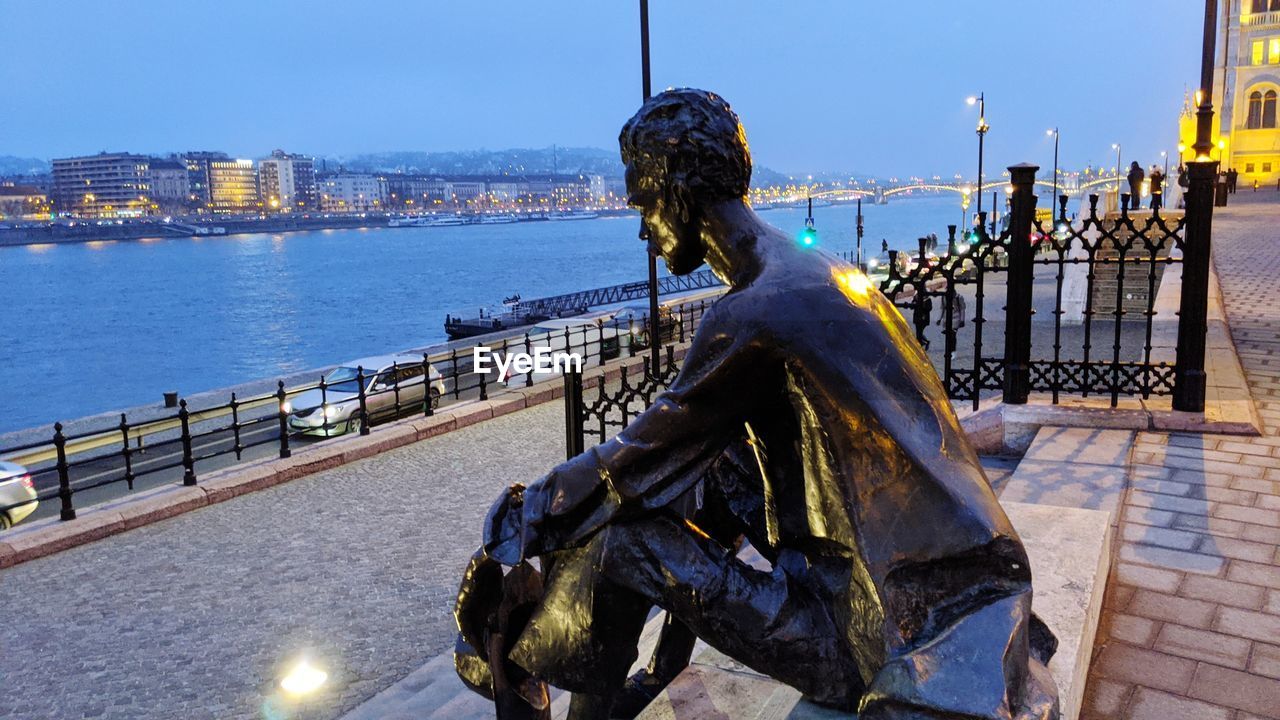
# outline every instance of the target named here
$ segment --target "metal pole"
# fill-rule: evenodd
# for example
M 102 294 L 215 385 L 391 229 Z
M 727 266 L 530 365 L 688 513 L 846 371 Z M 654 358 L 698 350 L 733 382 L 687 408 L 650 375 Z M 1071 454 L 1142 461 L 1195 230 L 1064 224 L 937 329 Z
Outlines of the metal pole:
M 1059 131 L 1056 126 L 1053 131 L 1055 136 L 1054 155 L 1053 186 L 1053 197 L 1050 205 L 1051 214 L 1058 201 L 1059 192 L 1058 189 L 1058 172 L 1059 150 Z M 1051 225 L 1053 224 L 1051 217 Z
M 984 148 L 984 138 L 986 130 L 985 115 L 985 98 L 984 93 L 980 93 L 979 99 L 980 113 L 980 117 L 977 132 L 979 140 L 978 161 L 977 194 L 977 201 L 976 212 L 981 215 L 982 209 L 983 162 Z
M 863 218 L 861 210 L 861 196 L 857 200 L 856 233 L 856 263 L 859 270 L 865 272 L 865 266 L 863 262 L 862 245 L 862 240 L 864 233 L 864 229 Z
M 1197 114 L 1197 126 L 1196 141 L 1193 146 L 1197 161 L 1208 161 L 1212 148 L 1211 134 L 1212 126 L 1212 90 L 1213 82 L 1215 43 L 1216 38 L 1215 23 L 1217 12 L 1217 0 L 1206 0 L 1203 30 L 1200 92 L 1201 96 Z
M 1038 165 L 1020 164 L 1009 168 L 1013 190 L 1010 222 L 1009 263 L 1007 279 L 1007 310 L 1005 334 L 1003 400 L 1006 404 L 1026 404 L 1030 389 L 1030 359 L 1032 308 L 1033 256 L 1030 240 L 1036 202 L 1033 187 Z
M 1119 143 L 1116 144 L 1117 153 L 1116 170 L 1115 176 L 1117 193 L 1119 194 L 1120 190 L 1120 171 L 1122 160 L 1121 156 L 1122 152 L 1122 145 Z
M 1180 301 L 1173 408 L 1180 411 L 1203 412 L 1205 400 L 1206 376 L 1204 368 L 1208 278 L 1211 253 L 1211 237 L 1214 184 L 1217 174 L 1217 163 L 1210 159 L 1212 110 L 1211 96 L 1217 0 L 1206 0 L 1202 47 L 1201 96 L 1197 114 L 1197 137 L 1194 145 L 1195 161 L 1187 163 L 1189 184 L 1185 203 L 1186 209 L 1182 293 Z
M 660 372 L 661 367 L 660 348 L 661 343 L 658 292 L 657 254 L 650 249 L 648 260 L 648 268 L 650 360 L 652 374 L 656 377 Z M 642 100 L 648 100 L 651 96 L 648 0 L 640 0 L 640 30 L 642 77 Z M 642 220 L 641 237 L 647 240 L 650 233 Z

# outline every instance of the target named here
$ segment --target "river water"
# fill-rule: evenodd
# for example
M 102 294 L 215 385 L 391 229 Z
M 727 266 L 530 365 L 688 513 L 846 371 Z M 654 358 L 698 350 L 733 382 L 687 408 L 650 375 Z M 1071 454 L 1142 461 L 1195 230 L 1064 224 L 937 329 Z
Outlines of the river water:
M 636 216 L 577 221 L 453 227 L 338 230 L 0 248 L 0 337 L 5 391 L 0 396 L 0 433 L 157 401 L 165 390 L 188 394 L 445 340 L 443 325 L 446 313 L 470 316 L 518 291 L 526 299 L 644 279 L 646 264 Z M 917 237 L 932 231 L 945 238 L 946 225 L 962 219 L 957 195 L 895 200 L 884 206 L 863 205 L 866 255 L 878 254 L 882 237 L 895 249 L 913 249 Z M 813 209 L 821 245 L 836 252 L 854 248 L 855 207 L 843 204 Z M 765 221 L 794 234 L 803 227 L 804 210 L 778 209 L 761 213 Z

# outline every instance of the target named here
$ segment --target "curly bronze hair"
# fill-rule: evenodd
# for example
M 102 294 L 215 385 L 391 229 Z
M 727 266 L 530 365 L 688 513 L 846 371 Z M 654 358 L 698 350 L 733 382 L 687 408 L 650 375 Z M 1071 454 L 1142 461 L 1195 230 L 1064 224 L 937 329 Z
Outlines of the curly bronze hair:
M 686 212 L 689 206 L 730 199 L 743 199 L 747 195 L 751 174 L 751 157 L 744 130 L 737 116 L 723 98 L 711 92 L 681 87 L 665 91 L 647 100 L 640 109 L 623 127 L 619 137 L 622 160 L 635 175 L 640 189 L 646 193 L 665 196 Z

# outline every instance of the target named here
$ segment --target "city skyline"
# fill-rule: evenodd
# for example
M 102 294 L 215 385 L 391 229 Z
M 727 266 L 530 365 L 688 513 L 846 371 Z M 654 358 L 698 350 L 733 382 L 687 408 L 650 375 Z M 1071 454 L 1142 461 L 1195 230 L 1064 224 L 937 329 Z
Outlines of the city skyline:
M 277 146 L 324 159 L 392 151 L 448 152 L 500 147 L 611 147 L 619 125 L 640 104 L 636 8 L 629 2 L 603 7 L 574 1 L 551 9 L 503 3 L 486 15 L 464 8 L 406 6 L 378 13 L 353 13 L 342 4 L 249 6 L 219 11 L 151 4 L 106 9 L 84 3 L 75 13 L 9 3 L 0 37 L 14 57 L 41 58 L 37 66 L 9 62 L 0 69 L 13 108 L 0 123 L 0 154 L 47 159 L 112 149 L 159 155 L 194 147 L 222 148 L 235 157 L 261 157 Z M 1146 164 L 1177 143 L 1173 117 L 1182 104 L 1183 88 L 1195 82 L 1194 57 L 1172 51 L 1195 43 L 1195 7 L 1138 7 L 1087 4 L 1069 13 L 1053 8 L 1001 2 L 982 18 L 951 5 L 927 3 L 905 21 L 898 10 L 815 2 L 785 8 L 748 6 L 729 16 L 707 7 L 680 8 L 657 0 L 651 6 L 654 86 L 698 85 L 721 92 L 742 116 L 759 165 L 783 172 L 853 172 L 880 175 L 974 173 L 976 110 L 963 102 L 967 94 L 986 92 L 988 167 L 1052 157 L 1044 127 L 1062 128 L 1062 166 L 1109 165 L 1113 141 Z M 149 61 L 112 69 L 112 83 L 89 71 L 93 57 L 119 53 L 124 42 L 144 43 Z M 1098 34 L 1087 24 L 1102 15 L 1144 38 L 1121 48 L 1088 40 Z M 1097 108 L 1120 105 L 1150 109 L 1148 116 L 1101 114 Z M 1056 59 L 1042 49 L 1053 36 L 1073 39 Z M 144 41 L 121 30 L 143 20 L 151 30 Z

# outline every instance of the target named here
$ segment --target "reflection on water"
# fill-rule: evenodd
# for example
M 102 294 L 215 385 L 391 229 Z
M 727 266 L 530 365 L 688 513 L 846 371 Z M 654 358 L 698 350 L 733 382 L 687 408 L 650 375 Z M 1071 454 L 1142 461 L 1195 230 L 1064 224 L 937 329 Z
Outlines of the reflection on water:
M 162 391 L 190 393 L 441 341 L 446 313 L 471 315 L 515 293 L 530 298 L 643 279 L 647 268 L 635 217 L 454 227 L 316 231 L 186 239 L 169 238 L 0 248 L 0 347 L 4 347 L 5 412 L 0 414 L 0 432 L 161 400 Z M 945 225 L 960 215 L 957 198 L 948 196 L 864 206 L 866 255 L 878 255 L 882 236 L 894 247 L 914 248 L 914 238 L 931 231 L 945 237 Z M 852 205 L 814 208 L 820 245 L 839 251 L 853 249 L 856 222 Z M 794 234 L 803 225 L 804 210 L 780 209 L 761 214 L 766 221 Z

